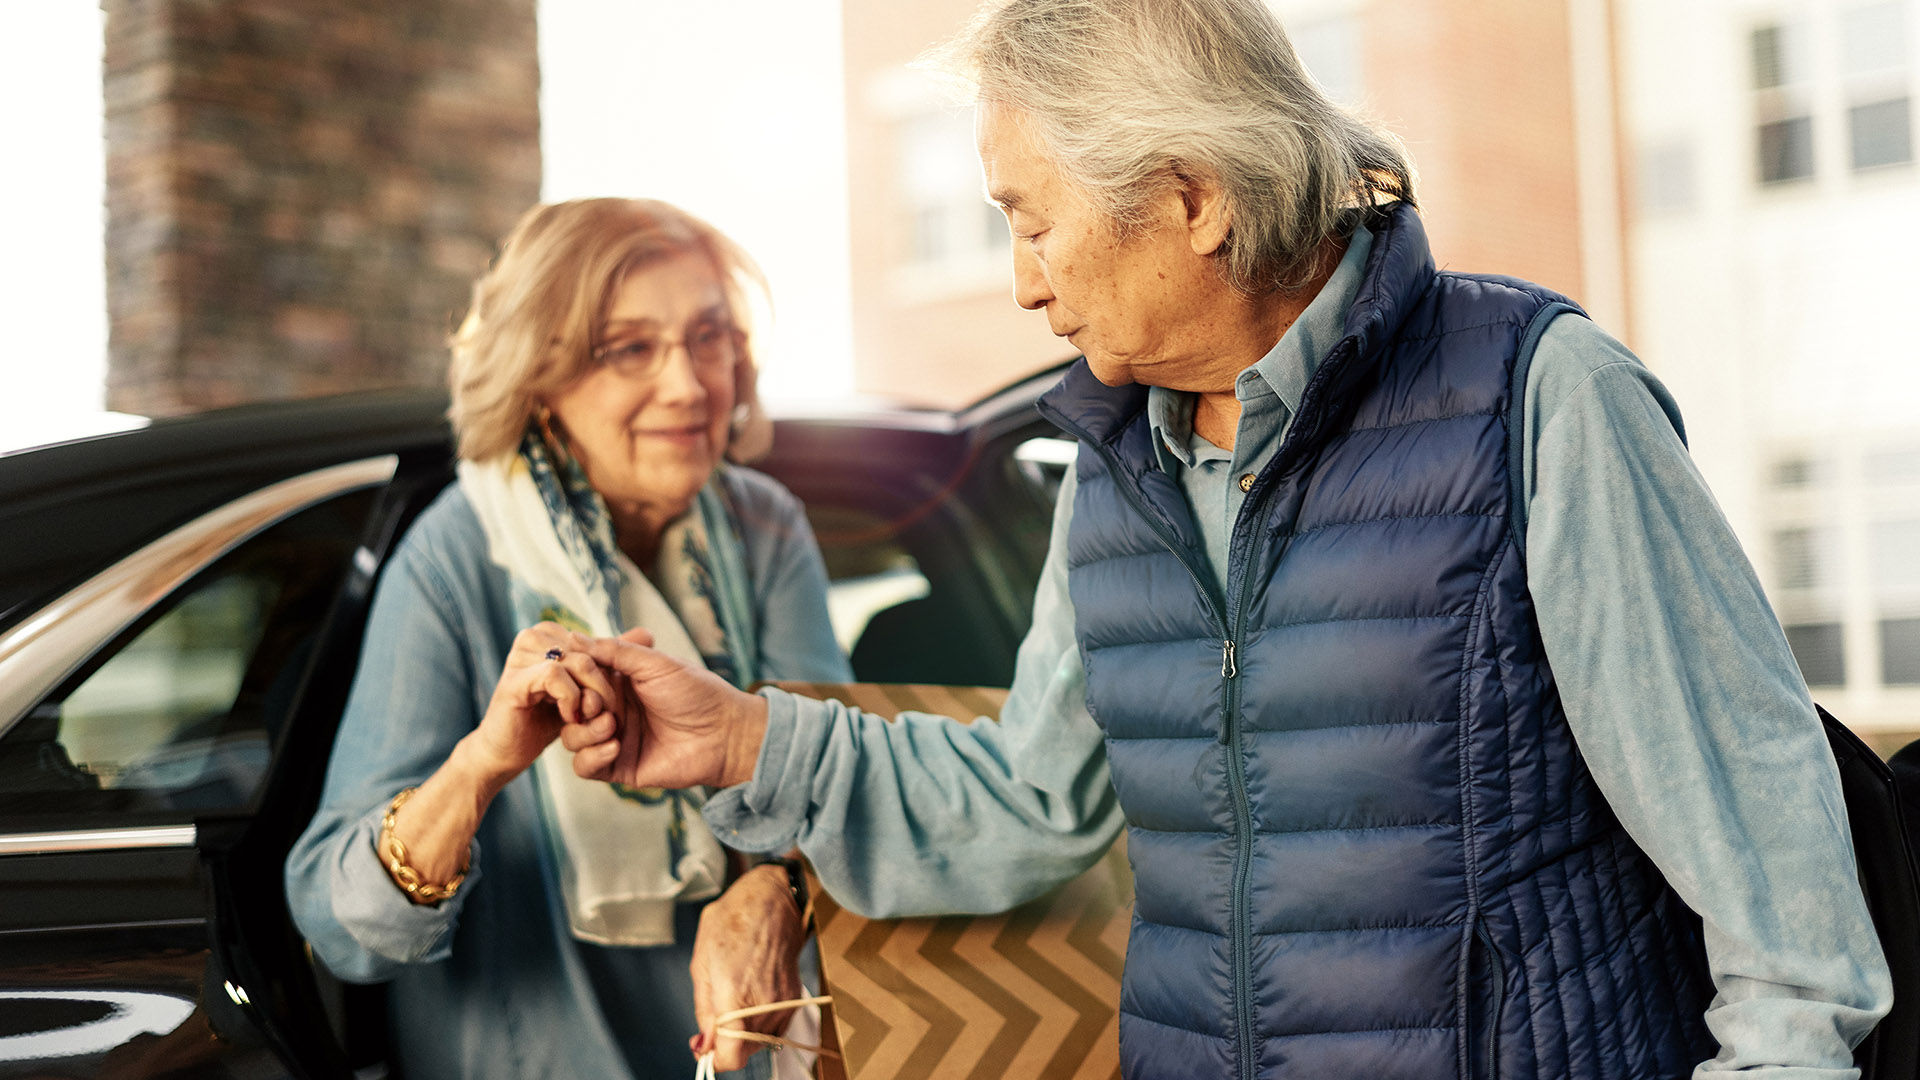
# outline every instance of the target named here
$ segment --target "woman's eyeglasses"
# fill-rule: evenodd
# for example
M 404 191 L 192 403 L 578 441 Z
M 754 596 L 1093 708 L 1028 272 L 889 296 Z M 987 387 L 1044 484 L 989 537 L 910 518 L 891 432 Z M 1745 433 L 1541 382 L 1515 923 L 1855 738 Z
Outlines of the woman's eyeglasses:
M 650 332 L 623 334 L 594 349 L 591 355 L 596 363 L 629 378 L 648 378 L 661 372 L 674 349 L 684 347 L 692 363 L 697 369 L 710 370 L 733 364 L 738 355 L 740 332 L 731 322 L 709 320 L 695 324 L 677 340 Z

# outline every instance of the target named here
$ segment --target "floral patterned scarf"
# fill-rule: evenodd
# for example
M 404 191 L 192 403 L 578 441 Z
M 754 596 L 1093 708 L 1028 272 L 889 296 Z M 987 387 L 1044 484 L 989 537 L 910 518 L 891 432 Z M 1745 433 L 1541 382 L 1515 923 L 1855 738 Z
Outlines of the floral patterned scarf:
M 744 559 L 736 522 L 716 476 L 697 494 L 693 507 L 663 531 L 654 576 L 645 576 L 618 548 L 608 510 L 576 461 L 555 461 L 542 437 L 530 429 L 516 455 L 492 463 L 461 463 L 459 480 L 488 537 L 491 558 L 509 573 L 517 626 L 548 620 L 594 636 L 611 636 L 638 625 L 653 632 L 658 650 L 707 667 L 739 687 L 755 681 L 757 654 Z M 726 857 L 698 812 L 706 796 L 701 790 L 634 789 L 575 777 L 570 754 L 556 742 L 537 761 L 533 772 L 573 936 L 600 944 L 655 945 L 673 942 L 673 905 L 717 895 L 725 881 Z

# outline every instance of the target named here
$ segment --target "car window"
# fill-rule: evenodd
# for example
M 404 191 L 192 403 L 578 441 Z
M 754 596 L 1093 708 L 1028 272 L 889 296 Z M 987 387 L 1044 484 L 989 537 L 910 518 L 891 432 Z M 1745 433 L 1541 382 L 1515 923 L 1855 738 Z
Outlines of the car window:
M 1008 686 L 1021 625 L 1012 635 L 990 592 L 1000 563 L 983 549 L 977 518 L 951 499 L 890 508 L 891 514 L 813 501 L 807 507 L 829 571 L 829 615 L 858 679 L 869 682 L 983 686 Z M 1019 591 L 1030 594 L 1031 582 L 1023 582 Z
M 871 623 L 876 614 L 902 604 L 926 598 L 931 593 L 931 584 L 909 555 L 900 550 L 898 565 L 878 572 L 832 581 L 829 587 L 829 616 L 842 649 L 851 652 Z
M 374 494 L 364 489 L 308 508 L 255 535 L 189 580 L 108 645 L 0 739 L 0 819 L 49 813 L 239 809 L 251 803 L 265 774 L 279 726 L 295 698 L 311 652 L 352 558 Z
M 928 597 L 932 586 L 916 561 L 899 540 L 898 529 L 875 512 L 843 507 L 811 506 L 808 513 L 827 568 L 829 580 L 829 617 L 842 649 L 851 653 L 876 614 L 901 604 Z
M 1054 501 L 1068 469 L 1072 468 L 1077 459 L 1078 445 L 1074 440 L 1048 436 L 1027 439 L 1014 450 L 1014 458 L 1020 471 L 1044 496 L 1049 504 Z

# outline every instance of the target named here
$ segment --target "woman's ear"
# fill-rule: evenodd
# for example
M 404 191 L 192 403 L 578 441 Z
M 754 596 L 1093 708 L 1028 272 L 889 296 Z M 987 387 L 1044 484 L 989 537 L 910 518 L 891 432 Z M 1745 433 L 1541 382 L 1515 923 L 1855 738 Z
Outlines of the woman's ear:
M 565 436 L 564 429 L 545 402 L 535 404 L 533 419 L 535 426 L 546 445 L 549 455 L 556 464 L 563 464 L 571 460 L 571 452 Z
M 750 464 L 763 458 L 772 450 L 773 425 L 757 395 L 757 369 L 750 356 L 743 354 L 735 366 L 735 402 L 730 422 L 730 436 L 725 458 L 737 464 Z

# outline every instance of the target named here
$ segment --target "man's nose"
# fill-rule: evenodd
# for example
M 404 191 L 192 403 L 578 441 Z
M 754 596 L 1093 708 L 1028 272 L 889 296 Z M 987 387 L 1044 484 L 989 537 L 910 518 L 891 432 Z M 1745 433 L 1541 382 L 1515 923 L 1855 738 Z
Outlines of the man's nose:
M 1041 263 L 1028 244 L 1016 239 L 1013 248 L 1014 298 L 1020 307 L 1030 310 L 1039 310 L 1053 298 Z

